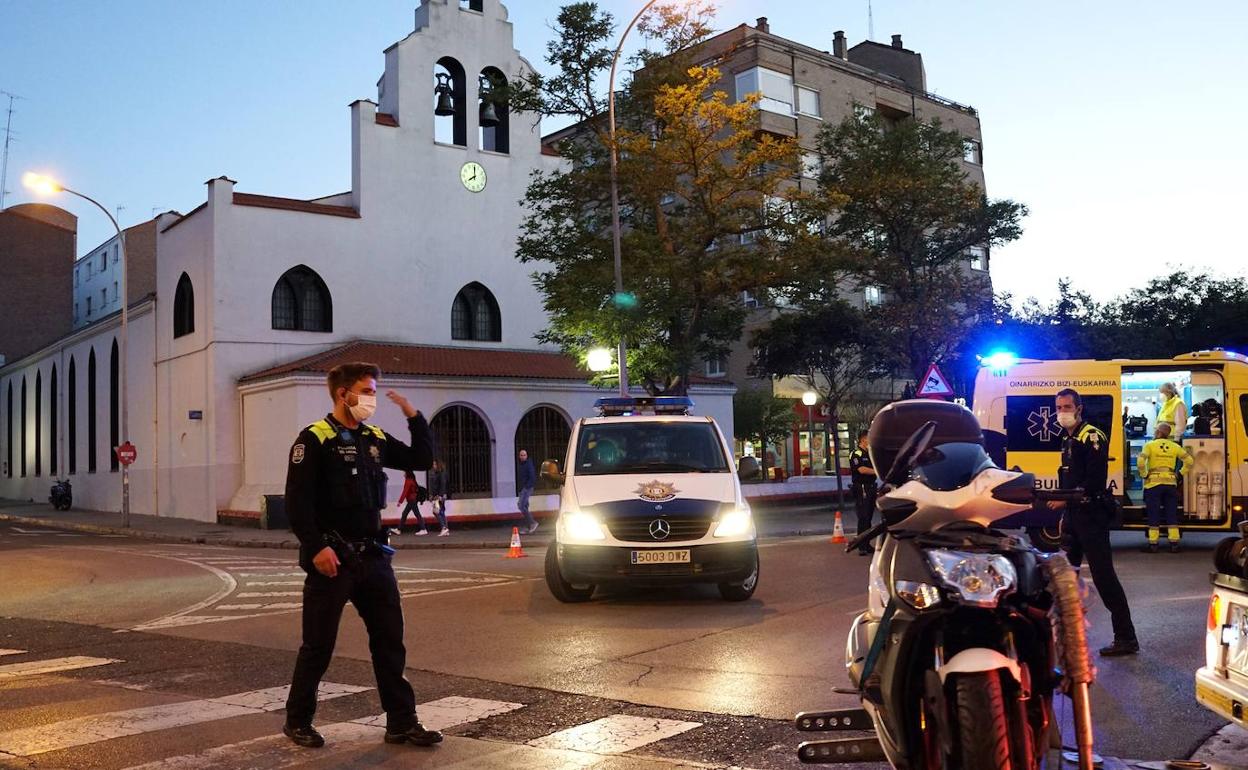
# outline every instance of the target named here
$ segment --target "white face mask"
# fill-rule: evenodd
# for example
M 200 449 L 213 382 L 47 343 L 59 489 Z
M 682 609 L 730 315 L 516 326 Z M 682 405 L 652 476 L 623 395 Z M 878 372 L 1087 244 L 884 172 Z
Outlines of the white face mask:
M 1079 420 L 1078 416 L 1072 412 L 1059 412 L 1057 415 L 1057 420 L 1060 426 L 1065 429 L 1069 429 L 1078 424 Z
M 376 407 L 376 395 L 357 394 L 357 405 L 347 407 L 353 418 L 359 421 L 364 421 L 370 418 L 374 414 Z

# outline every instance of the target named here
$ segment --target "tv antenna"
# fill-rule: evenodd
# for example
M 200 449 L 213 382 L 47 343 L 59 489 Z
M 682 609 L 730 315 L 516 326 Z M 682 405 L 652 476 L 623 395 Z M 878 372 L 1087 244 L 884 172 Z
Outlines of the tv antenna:
M 872 0 L 867 0 L 868 10 L 868 40 L 873 40 L 874 36 L 873 15 Z
M 15 100 L 25 98 L 7 91 L 0 90 L 0 95 L 8 97 L 9 101 L 6 120 L 2 160 L 0 160 L 0 210 L 5 209 L 4 200 L 7 193 L 7 169 L 11 143 L 13 138 L 11 127 L 12 117 L 14 111 L 13 107 Z

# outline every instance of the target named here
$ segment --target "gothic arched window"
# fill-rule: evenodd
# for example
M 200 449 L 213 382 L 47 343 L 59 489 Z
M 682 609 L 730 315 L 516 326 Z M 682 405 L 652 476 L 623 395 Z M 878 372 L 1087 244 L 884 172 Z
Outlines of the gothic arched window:
M 326 285 L 317 273 L 304 265 L 300 265 L 289 270 L 279 278 L 273 289 L 271 303 L 272 329 L 322 332 L 332 332 L 332 298 Z
M 452 338 L 456 340 L 485 341 L 501 341 L 501 315 L 498 304 L 493 295 L 486 287 L 476 281 L 462 288 L 455 298 L 452 308 Z

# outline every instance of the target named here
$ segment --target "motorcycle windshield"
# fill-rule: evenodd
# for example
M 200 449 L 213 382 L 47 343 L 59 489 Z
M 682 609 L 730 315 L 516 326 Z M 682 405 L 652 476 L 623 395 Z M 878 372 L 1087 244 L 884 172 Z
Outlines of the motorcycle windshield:
M 986 469 L 996 467 L 980 444 L 955 442 L 942 444 L 928 449 L 919 458 L 916 466 L 912 473 L 912 477 L 934 491 L 952 491 L 969 485 L 976 476 Z

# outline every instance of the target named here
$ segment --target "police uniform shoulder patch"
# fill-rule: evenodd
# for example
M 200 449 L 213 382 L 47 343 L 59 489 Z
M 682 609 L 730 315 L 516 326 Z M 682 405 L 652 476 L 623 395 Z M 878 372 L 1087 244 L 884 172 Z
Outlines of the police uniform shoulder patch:
M 305 444 L 299 443 L 292 448 L 291 459 L 291 464 L 299 464 L 303 461 L 306 451 Z

